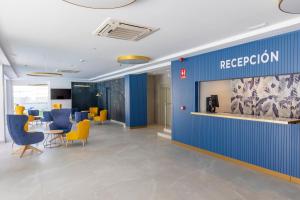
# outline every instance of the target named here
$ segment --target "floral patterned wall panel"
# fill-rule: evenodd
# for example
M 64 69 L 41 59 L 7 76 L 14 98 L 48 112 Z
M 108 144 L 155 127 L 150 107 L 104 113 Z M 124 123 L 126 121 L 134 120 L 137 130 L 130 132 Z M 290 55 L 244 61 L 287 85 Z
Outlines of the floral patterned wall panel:
M 271 76 L 265 77 L 258 77 L 252 78 L 236 79 L 231 81 L 232 94 L 231 101 L 231 112 L 239 114 L 246 114 L 262 116 L 284 117 L 287 118 L 300 118 L 300 74 L 292 74 L 290 75 Z

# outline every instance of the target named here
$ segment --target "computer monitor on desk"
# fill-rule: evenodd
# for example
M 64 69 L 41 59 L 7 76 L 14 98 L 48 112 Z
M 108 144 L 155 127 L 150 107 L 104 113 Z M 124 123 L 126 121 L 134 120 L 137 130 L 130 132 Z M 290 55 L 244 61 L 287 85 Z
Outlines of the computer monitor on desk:
M 216 107 L 219 107 L 218 95 L 211 95 L 211 96 L 206 98 L 206 111 L 208 112 L 215 113 L 216 109 Z

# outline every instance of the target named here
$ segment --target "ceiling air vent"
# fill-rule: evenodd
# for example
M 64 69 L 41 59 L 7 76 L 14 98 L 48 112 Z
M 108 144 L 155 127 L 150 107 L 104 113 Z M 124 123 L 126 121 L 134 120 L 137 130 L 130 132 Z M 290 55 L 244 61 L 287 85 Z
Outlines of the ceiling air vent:
M 104 23 L 99 26 L 94 33 L 95 35 L 103 37 L 107 37 L 117 39 L 134 41 L 138 41 L 146 37 L 159 29 L 153 28 L 135 24 L 130 23 L 122 21 L 114 20 L 110 18 L 109 18 L 104 21 Z

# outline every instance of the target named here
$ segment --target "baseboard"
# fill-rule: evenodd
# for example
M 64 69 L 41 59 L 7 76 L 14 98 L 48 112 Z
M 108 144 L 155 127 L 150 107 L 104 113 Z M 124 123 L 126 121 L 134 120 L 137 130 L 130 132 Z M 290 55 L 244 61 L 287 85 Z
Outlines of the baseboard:
M 143 128 L 147 128 L 147 124 L 146 126 L 136 126 L 128 127 L 126 128 L 133 129 L 138 129 Z
M 255 165 L 242 161 L 238 160 L 228 157 L 215 153 L 202 149 L 175 141 L 172 141 L 172 143 L 185 149 L 195 151 L 201 153 L 220 159 L 231 162 L 244 167 L 266 174 L 279 178 L 286 181 L 298 184 L 300 184 L 300 179 L 295 177 L 289 176 L 289 175 L 278 172 L 271 170 Z
M 110 120 L 110 122 L 121 125 L 125 128 L 126 128 L 126 124 L 122 122 L 114 120 Z
M 171 140 L 171 138 L 172 140 L 171 135 L 161 132 L 157 132 L 157 135 L 160 137 Z
M 164 128 L 164 130 L 163 131 L 167 133 L 170 133 L 171 135 L 172 131 L 171 129 Z

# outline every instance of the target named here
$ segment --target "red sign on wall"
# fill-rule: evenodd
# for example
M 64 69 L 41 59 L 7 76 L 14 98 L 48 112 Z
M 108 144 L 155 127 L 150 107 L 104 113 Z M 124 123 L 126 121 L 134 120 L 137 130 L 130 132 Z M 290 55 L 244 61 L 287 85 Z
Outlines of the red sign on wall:
M 185 79 L 186 77 L 186 69 L 185 68 L 181 68 L 180 73 L 180 77 L 181 79 Z

